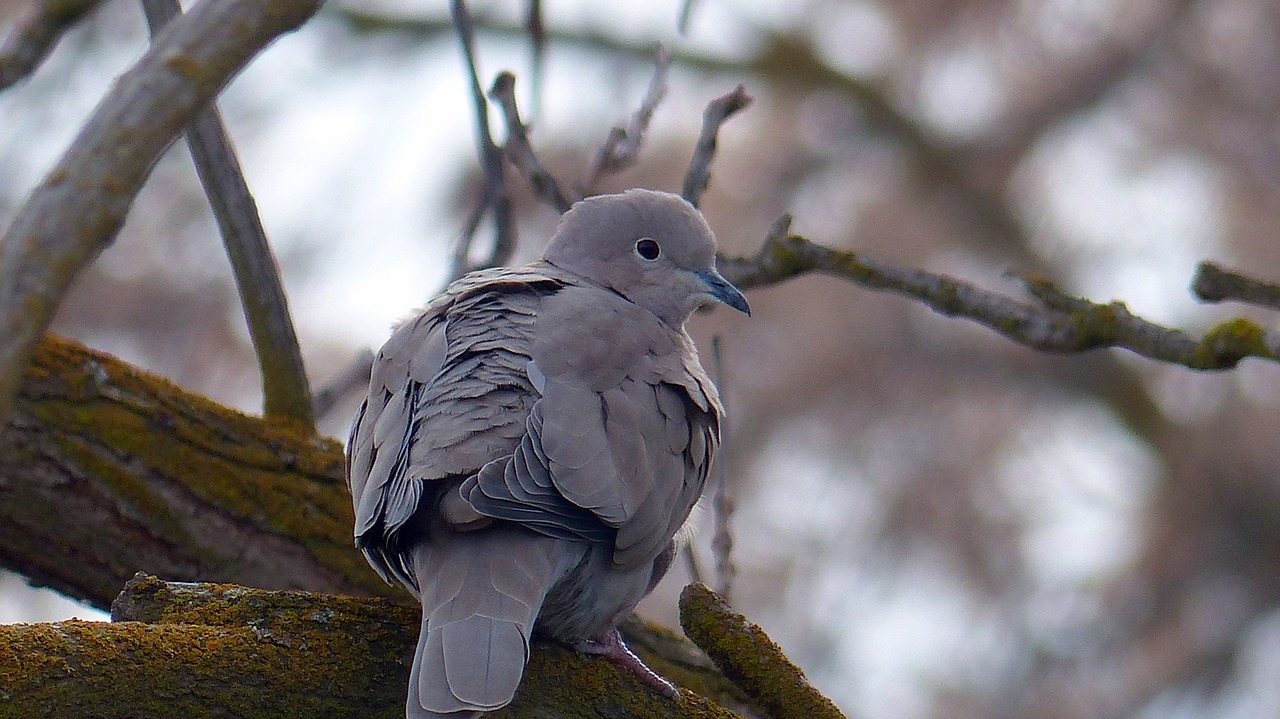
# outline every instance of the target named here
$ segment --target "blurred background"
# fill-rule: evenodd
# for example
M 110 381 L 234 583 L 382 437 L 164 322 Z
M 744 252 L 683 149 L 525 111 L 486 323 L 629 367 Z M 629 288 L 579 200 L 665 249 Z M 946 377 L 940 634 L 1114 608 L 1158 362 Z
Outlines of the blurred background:
M 720 335 L 729 420 L 725 458 L 737 512 L 732 516 L 735 607 L 762 625 L 848 714 L 871 719 L 1280 716 L 1280 408 L 1280 367 L 1250 359 L 1231 373 L 1196 373 L 1109 350 L 1071 357 L 1037 354 L 981 327 L 836 279 L 813 276 L 750 292 L 751 319 L 721 309 L 692 321 L 705 357 L 712 334 Z M 658 110 L 639 165 L 599 187 L 678 189 L 707 101 L 742 83 L 757 102 L 726 124 L 703 207 L 727 254 L 753 254 L 780 213 L 795 213 L 795 231 L 819 242 L 1018 294 L 1007 272 L 1040 274 L 1096 301 L 1124 300 L 1137 314 L 1196 333 L 1235 313 L 1275 323 L 1248 308 L 1199 306 L 1187 289 L 1197 261 L 1207 258 L 1275 282 L 1280 265 L 1280 5 L 1262 0 L 895 0 L 767 2 L 700 0 L 680 34 L 681 2 L 620 3 L 545 0 L 549 44 L 540 92 L 535 99 L 523 1 L 477 2 L 481 83 L 512 69 L 537 150 L 563 183 L 580 183 L 608 130 L 636 109 L 652 74 L 655 43 L 673 51 L 669 95 Z M 232 84 L 219 101 L 279 257 L 313 386 L 323 386 L 363 349 L 380 345 L 392 322 L 439 290 L 480 186 L 468 82 L 443 1 L 331 2 L 303 29 L 276 42 Z M 260 410 L 259 378 L 223 251 L 184 145 L 160 161 L 116 244 L 78 281 L 55 329 L 247 412 Z M 0 95 L 0 225 L 66 146 L 111 81 L 145 51 L 146 32 L 136 3 L 112 2 L 73 29 L 35 76 Z M 0 573 L 0 622 L 100 616 Z M 520 261 L 535 257 L 557 217 L 518 188 Z M 641 612 L 674 625 L 676 594 L 689 575 L 678 565 Z M 323 420 L 325 433 L 343 438 L 358 398 L 350 396 Z M 705 572 L 712 566 L 709 510 L 694 546 Z M 0 31 L 5 34 L 26 0 L 0 0 Z

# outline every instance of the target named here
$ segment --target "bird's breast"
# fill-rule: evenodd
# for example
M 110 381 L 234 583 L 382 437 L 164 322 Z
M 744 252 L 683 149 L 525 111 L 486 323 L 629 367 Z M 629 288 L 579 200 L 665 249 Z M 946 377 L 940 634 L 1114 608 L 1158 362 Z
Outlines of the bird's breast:
M 679 335 L 650 312 L 618 296 L 599 288 L 567 288 L 547 300 L 540 313 L 531 353 L 541 372 L 550 378 L 573 378 L 599 391 L 616 386 L 626 377 L 656 381 L 662 364 L 679 352 Z

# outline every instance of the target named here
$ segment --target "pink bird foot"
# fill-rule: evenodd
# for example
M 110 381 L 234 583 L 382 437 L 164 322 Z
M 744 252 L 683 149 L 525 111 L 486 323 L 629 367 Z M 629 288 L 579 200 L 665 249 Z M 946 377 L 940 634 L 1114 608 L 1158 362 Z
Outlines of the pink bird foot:
M 602 656 L 631 671 L 647 684 L 669 698 L 678 698 L 679 691 L 675 684 L 667 680 L 652 670 L 626 646 L 617 628 L 614 628 L 597 638 L 585 640 L 574 645 L 574 649 L 584 653 Z

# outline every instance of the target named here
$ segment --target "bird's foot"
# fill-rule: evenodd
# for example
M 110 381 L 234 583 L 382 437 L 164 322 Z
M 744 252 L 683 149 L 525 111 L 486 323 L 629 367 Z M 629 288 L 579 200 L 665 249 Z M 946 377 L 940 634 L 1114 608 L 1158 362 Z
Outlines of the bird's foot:
M 651 669 L 625 645 L 617 628 L 613 628 L 599 637 L 582 641 L 574 645 L 575 650 L 585 653 L 602 656 L 633 672 L 643 681 L 669 698 L 678 698 L 679 691 L 675 684 L 665 679 Z

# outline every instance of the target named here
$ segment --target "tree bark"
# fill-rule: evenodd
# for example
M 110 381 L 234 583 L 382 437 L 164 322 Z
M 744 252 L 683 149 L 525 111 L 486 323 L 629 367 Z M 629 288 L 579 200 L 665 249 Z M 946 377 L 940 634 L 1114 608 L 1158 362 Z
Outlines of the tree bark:
M 38 347 L 8 421 L 0 432 L 0 564 L 26 575 L 31 581 L 105 609 L 128 579 L 141 569 L 177 580 L 231 582 L 266 588 L 290 588 L 359 595 L 398 595 L 369 569 L 352 541 L 352 509 L 345 482 L 342 449 L 334 440 L 311 437 L 292 424 L 245 416 L 73 342 L 47 337 Z
M 267 591 L 227 585 L 169 583 L 138 574 L 113 605 L 113 623 L 74 621 L 31 625 L 0 625 L 0 715 L 69 719 L 245 717 L 403 717 L 406 684 L 418 627 L 418 610 L 378 598 L 355 598 L 291 591 Z M 604 659 L 582 655 L 557 644 L 536 642 L 524 682 L 511 706 L 493 714 L 495 719 L 533 717 L 689 717 L 695 719 L 733 719 L 739 716 L 702 696 L 723 696 L 742 707 L 740 697 L 695 646 L 668 633 L 634 621 L 627 626 L 631 642 L 650 664 L 687 689 L 677 701 L 664 697 L 629 672 Z M 662 654 L 645 651 L 656 643 L 667 645 Z
M 37 582 L 112 611 L 113 623 L 74 621 L 29 625 L 0 625 L 0 716 L 115 717 L 402 717 L 407 675 L 419 627 L 419 611 L 404 592 L 387 586 L 369 569 L 351 542 L 352 512 L 339 444 L 312 437 L 296 426 L 245 416 L 73 342 L 49 337 L 38 346 L 9 421 L 0 433 L 0 562 Z M 714 667 L 698 648 L 676 635 L 633 618 L 622 626 L 629 645 L 651 666 L 686 690 L 677 701 L 662 696 L 624 669 L 555 644 L 537 642 L 518 696 L 497 717 L 733 717 L 770 704 L 751 698 Z M 733 638 L 744 632 L 745 620 L 719 612 L 698 621 L 720 648 L 742 645 L 739 662 L 756 663 L 754 645 Z M 173 582 L 138 573 L 117 597 L 116 592 L 139 567 L 174 577 L 355 595 L 386 594 L 395 599 Z M 749 687 L 795 684 L 797 672 L 762 668 Z

